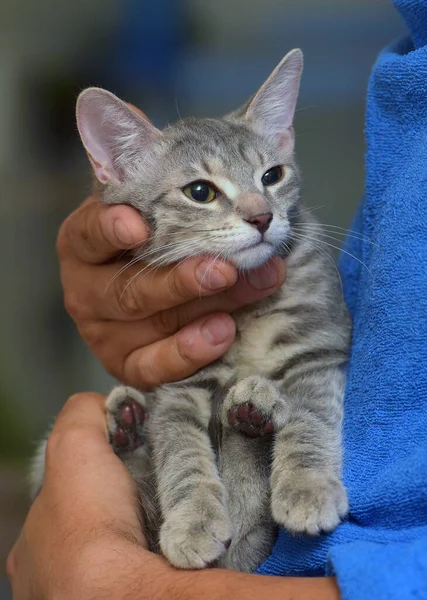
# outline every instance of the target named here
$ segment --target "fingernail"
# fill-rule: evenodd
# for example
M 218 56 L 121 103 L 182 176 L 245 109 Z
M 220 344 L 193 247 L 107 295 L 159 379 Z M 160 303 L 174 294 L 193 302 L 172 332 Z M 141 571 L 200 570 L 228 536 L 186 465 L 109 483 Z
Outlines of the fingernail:
M 201 331 L 202 335 L 208 342 L 210 344 L 214 346 L 218 345 L 224 342 L 229 337 L 231 332 L 229 324 L 219 317 L 211 317 L 205 321 L 201 327 Z
M 248 278 L 250 285 L 254 288 L 258 290 L 264 290 L 272 287 L 277 284 L 278 280 L 277 269 L 274 267 L 263 267 L 249 273 Z
M 123 245 L 130 246 L 134 244 L 135 240 L 130 230 L 126 224 L 121 218 L 116 218 L 113 224 L 113 229 L 114 233 L 117 238 Z
M 212 290 L 216 290 L 226 288 L 228 283 L 226 278 L 222 272 L 218 269 L 212 266 L 212 261 L 202 261 L 197 267 L 195 272 L 197 281 L 204 287 Z

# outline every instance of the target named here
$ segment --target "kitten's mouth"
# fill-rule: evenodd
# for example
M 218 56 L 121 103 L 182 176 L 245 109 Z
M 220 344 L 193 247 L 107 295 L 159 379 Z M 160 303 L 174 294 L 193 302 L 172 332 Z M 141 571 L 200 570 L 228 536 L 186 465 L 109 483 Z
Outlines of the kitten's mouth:
M 259 241 L 245 247 L 234 253 L 232 260 L 238 268 L 250 269 L 259 267 L 270 259 L 276 252 L 276 250 L 272 244 L 264 240 L 259 240 Z
M 241 251 L 244 251 L 252 249 L 257 247 L 263 244 L 269 244 L 262 239 L 258 241 L 241 249 Z
M 265 236 L 262 233 L 259 238 L 255 241 L 240 249 L 244 251 L 252 249 L 263 246 L 274 246 L 274 244 L 271 240 L 267 240 Z

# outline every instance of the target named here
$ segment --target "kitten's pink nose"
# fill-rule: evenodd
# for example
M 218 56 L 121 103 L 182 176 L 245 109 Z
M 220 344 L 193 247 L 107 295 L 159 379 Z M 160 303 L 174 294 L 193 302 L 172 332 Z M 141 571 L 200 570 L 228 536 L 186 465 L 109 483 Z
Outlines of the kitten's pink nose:
M 260 233 L 265 233 L 268 229 L 272 220 L 273 216 L 271 212 L 255 215 L 249 218 L 245 219 L 245 221 L 257 228 Z

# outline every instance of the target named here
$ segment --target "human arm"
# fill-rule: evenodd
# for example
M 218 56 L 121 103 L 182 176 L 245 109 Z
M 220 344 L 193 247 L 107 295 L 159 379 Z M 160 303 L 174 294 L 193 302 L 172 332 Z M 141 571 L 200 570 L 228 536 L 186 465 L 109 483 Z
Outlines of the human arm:
M 339 595 L 334 578 L 284 578 L 242 574 L 223 570 L 183 571 L 174 569 L 162 558 L 149 552 L 140 526 L 137 498 L 133 482 L 125 467 L 113 452 L 107 440 L 104 409 L 104 397 L 88 393 L 74 396 L 66 404 L 57 419 L 47 446 L 45 480 L 42 490 L 31 508 L 21 534 L 8 559 L 7 569 L 12 584 L 15 600 L 46 599 L 60 596 L 62 600 L 78 598 L 96 600 L 107 597 L 116 600 L 175 599 L 179 600 L 233 598 L 237 600 L 249 600 L 267 597 L 271 600 L 337 600 Z

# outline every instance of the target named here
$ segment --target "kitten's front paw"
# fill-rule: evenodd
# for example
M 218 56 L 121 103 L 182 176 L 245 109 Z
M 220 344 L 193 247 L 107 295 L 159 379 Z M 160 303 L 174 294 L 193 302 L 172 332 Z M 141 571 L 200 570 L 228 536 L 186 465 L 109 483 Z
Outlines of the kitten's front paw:
M 148 416 L 144 395 L 133 388 L 120 386 L 113 389 L 109 395 L 106 402 L 107 414 L 107 421 L 110 437 L 110 442 L 117 454 L 131 452 L 144 445 L 145 440 L 144 431 L 144 425 Z
M 239 382 L 230 389 L 225 399 L 223 407 L 223 424 L 250 437 L 256 437 L 271 434 L 283 427 L 287 419 L 288 411 L 284 401 L 275 387 L 270 381 L 258 376 L 250 376 Z
M 336 477 L 323 475 L 311 472 L 299 472 L 280 481 L 272 488 L 272 512 L 274 520 L 292 533 L 303 533 L 314 535 L 324 532 L 332 531 L 347 513 L 348 509 L 347 493 L 341 482 Z
M 219 558 L 230 545 L 231 530 L 228 518 L 219 502 L 210 506 L 200 506 L 198 510 L 193 507 L 189 507 L 185 510 L 178 510 L 168 517 L 162 526 L 160 534 L 160 546 L 163 554 L 174 567 L 185 569 L 201 569 L 207 567 Z

